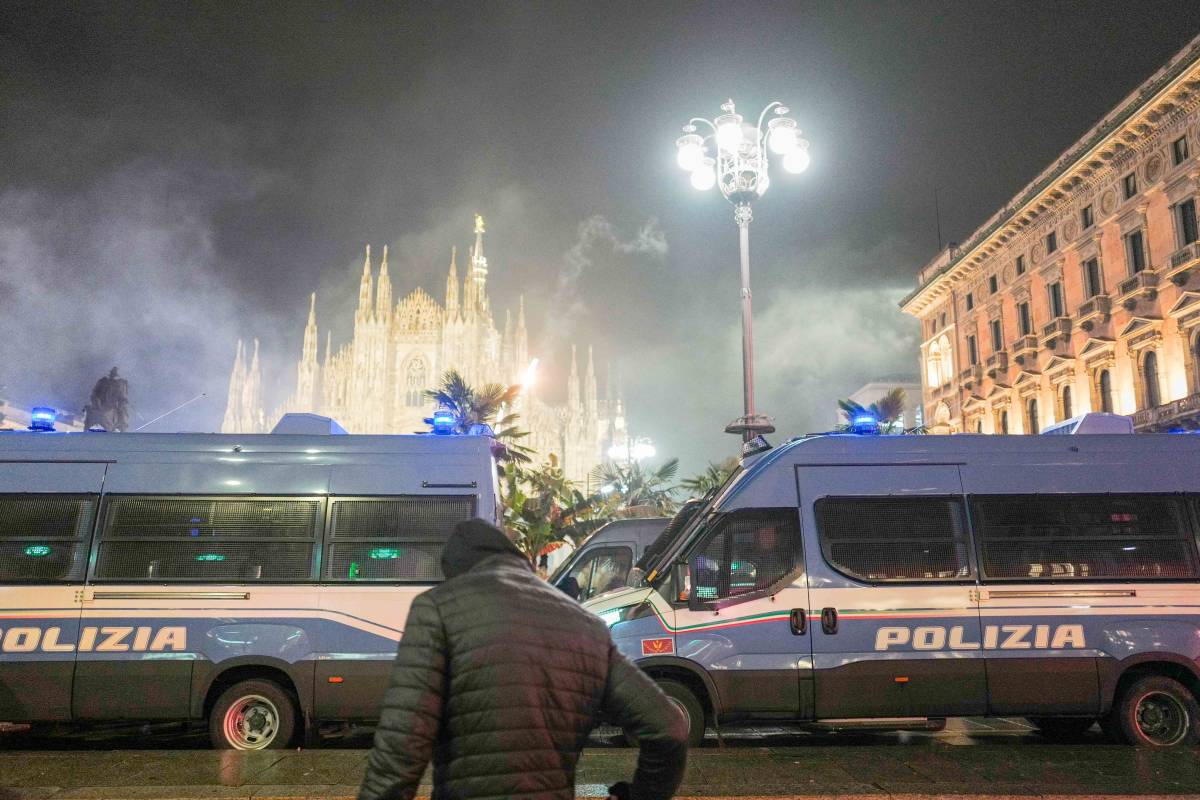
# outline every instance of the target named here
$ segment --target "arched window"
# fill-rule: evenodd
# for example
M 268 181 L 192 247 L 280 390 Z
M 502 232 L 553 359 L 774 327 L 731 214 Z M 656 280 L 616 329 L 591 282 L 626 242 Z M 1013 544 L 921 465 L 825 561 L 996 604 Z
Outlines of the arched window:
M 941 351 L 938 343 L 934 342 L 929 346 L 927 361 L 927 383 L 930 388 L 936 388 L 941 386 Z
M 940 365 L 940 379 L 939 386 L 952 382 L 954 371 L 954 366 L 952 356 L 953 352 L 948 337 L 944 335 L 939 338 L 938 343 L 941 352 Z
M 415 357 L 410 360 L 406 370 L 405 379 L 405 403 L 407 407 L 418 408 L 424 406 L 424 392 L 427 388 L 427 371 L 424 359 L 420 357 Z
M 1032 398 L 1026 403 L 1027 428 L 1027 432 L 1031 434 L 1035 434 L 1039 433 L 1038 409 L 1038 403 L 1036 398 Z
M 1100 399 L 1100 411 L 1108 413 L 1112 413 L 1114 409 L 1111 375 L 1109 369 L 1104 369 L 1099 373 L 1098 380 L 1098 387 Z
M 1072 390 L 1070 385 L 1066 383 L 1063 387 L 1061 395 L 1062 415 L 1063 420 L 1069 419 L 1073 416 L 1072 399 Z
M 1159 387 L 1159 380 L 1157 364 L 1157 353 L 1151 348 L 1144 357 L 1143 364 L 1143 377 L 1145 385 L 1144 397 L 1146 402 L 1145 409 L 1153 408 L 1159 405 L 1161 401 Z

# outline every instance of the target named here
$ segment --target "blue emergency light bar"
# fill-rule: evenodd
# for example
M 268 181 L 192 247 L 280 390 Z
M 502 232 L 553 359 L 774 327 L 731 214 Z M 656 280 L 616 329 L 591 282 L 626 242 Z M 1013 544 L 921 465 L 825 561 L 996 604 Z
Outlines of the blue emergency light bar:
M 48 407 L 36 407 L 32 409 L 29 427 L 31 431 L 53 432 L 57 415 L 55 409 Z
M 433 432 L 437 435 L 453 435 L 457 422 L 456 416 L 452 410 L 444 408 L 439 408 L 433 413 L 432 420 Z
M 881 431 L 880 425 L 877 419 L 873 415 L 866 414 L 853 417 L 850 426 L 850 431 L 855 434 L 862 435 L 879 435 Z

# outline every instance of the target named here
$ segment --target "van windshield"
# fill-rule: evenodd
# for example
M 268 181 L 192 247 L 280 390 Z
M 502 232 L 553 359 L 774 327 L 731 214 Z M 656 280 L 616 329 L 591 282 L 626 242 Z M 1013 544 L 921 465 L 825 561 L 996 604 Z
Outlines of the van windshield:
M 696 528 L 696 524 L 704 519 L 718 497 L 743 474 L 744 468 L 739 464 L 731 473 L 724 483 L 712 489 L 701 498 L 687 501 L 671 521 L 663 532 L 648 548 L 636 566 L 644 570 L 647 575 L 660 576 L 666 565 L 678 552 L 687 535 Z

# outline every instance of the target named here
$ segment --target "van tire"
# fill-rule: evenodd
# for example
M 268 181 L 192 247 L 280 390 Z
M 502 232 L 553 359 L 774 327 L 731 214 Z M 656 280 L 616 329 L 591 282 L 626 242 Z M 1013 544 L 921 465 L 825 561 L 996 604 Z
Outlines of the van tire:
M 281 749 L 289 746 L 296 734 L 297 713 L 295 700 L 291 694 L 274 682 L 266 679 L 252 679 L 238 682 L 221 693 L 209 714 L 209 732 L 213 747 L 217 749 L 250 750 Z
M 1194 745 L 1200 741 L 1200 704 L 1192 693 L 1182 684 L 1174 679 L 1159 675 L 1149 675 L 1137 680 L 1125 690 L 1114 705 L 1110 727 L 1118 731 L 1124 743 L 1137 746 L 1154 747 L 1169 747 Z
M 677 681 L 666 679 L 657 681 L 657 685 L 667 696 L 684 714 L 688 724 L 688 747 L 699 747 L 703 743 L 706 727 L 704 708 L 702 704 L 690 688 Z
M 1096 722 L 1095 718 L 1059 717 L 1035 717 L 1027 719 L 1046 738 L 1052 740 L 1072 740 L 1080 737 L 1094 726 Z

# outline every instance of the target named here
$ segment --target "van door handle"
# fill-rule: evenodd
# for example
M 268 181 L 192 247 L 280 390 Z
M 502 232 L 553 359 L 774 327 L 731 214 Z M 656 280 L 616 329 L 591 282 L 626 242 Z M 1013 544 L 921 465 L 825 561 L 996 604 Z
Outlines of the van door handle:
M 828 635 L 836 634 L 838 629 L 838 613 L 835 607 L 824 607 L 821 612 L 821 623 L 823 632 Z
M 793 609 L 790 614 L 790 624 L 791 630 L 794 635 L 805 635 L 807 631 L 807 615 L 805 609 Z

